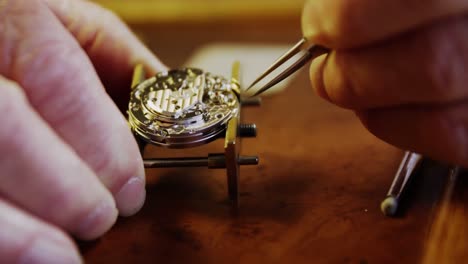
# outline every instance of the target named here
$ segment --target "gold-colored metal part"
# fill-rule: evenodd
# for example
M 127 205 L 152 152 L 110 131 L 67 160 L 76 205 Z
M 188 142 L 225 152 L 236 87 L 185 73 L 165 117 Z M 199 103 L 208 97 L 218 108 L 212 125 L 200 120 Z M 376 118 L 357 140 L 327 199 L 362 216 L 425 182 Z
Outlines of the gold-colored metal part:
M 239 113 L 240 105 L 239 95 L 232 88 L 237 86 L 231 83 L 231 79 L 210 73 L 197 68 L 182 68 L 160 72 L 144 80 L 136 85 L 131 92 L 128 107 L 128 119 L 134 133 L 138 134 L 141 138 L 151 144 L 171 148 L 185 148 L 203 145 L 224 135 L 228 121 Z M 144 74 L 140 66 L 135 73 L 135 81 Z
M 146 74 L 146 73 L 142 64 L 136 64 L 134 68 L 131 85 L 131 89 L 133 89 L 140 83 L 145 80 Z M 147 143 L 139 137 L 135 135 L 135 140 L 136 140 L 139 147 L 141 153 L 143 153 L 145 147 Z M 130 123 L 127 118 L 127 122 L 130 128 L 132 127 Z
M 239 96 L 241 93 L 241 87 L 240 82 L 241 84 L 240 75 L 240 63 L 239 61 L 235 61 L 232 66 L 231 75 L 231 87 Z
M 225 150 L 226 170 L 227 174 L 228 194 L 231 201 L 237 204 L 238 202 L 238 192 L 239 170 L 239 165 L 238 161 L 239 157 L 239 145 L 237 132 L 238 130 L 238 117 L 233 117 L 229 122 L 227 127 L 224 146 Z
M 207 166 L 214 169 L 225 168 L 227 177 L 227 183 L 229 200 L 237 207 L 239 195 L 238 187 L 239 179 L 240 165 L 258 165 L 258 156 L 240 156 L 240 137 L 246 133 L 241 133 L 239 129 L 244 127 L 240 123 L 240 109 L 239 112 L 228 121 L 225 132 L 224 153 L 209 154 L 208 157 L 161 158 L 157 159 L 144 159 L 145 168 L 183 167 L 194 167 Z M 240 63 L 237 61 L 232 64 L 231 85 L 232 89 L 240 96 L 241 91 L 240 78 Z M 135 66 L 132 82 L 132 89 L 136 86 L 146 79 L 144 68 L 141 64 Z M 140 139 L 136 134 L 136 138 L 140 146 L 141 154 L 147 143 Z
M 238 161 L 239 157 L 239 149 L 238 132 L 240 112 L 238 116 L 231 118 L 227 126 L 225 136 L 224 152 L 226 164 L 226 168 L 228 189 L 228 193 L 230 201 L 237 205 L 238 203 L 238 192 L 239 170 L 239 165 Z M 240 61 L 235 61 L 232 66 L 231 77 L 231 85 L 237 87 L 237 92 L 239 96 L 241 92 L 240 79 L 241 74 L 240 71 Z
M 145 80 L 146 74 L 144 68 L 145 67 L 141 64 L 137 64 L 134 69 L 131 86 L 132 90 L 134 88 L 140 83 Z

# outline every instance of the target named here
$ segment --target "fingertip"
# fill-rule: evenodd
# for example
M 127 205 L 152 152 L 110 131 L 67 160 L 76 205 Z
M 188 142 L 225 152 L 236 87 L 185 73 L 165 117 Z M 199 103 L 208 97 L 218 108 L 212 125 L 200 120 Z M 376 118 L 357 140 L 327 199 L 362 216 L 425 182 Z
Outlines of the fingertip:
M 41 237 L 33 240 L 33 241 L 24 252 L 22 252 L 19 258 L 18 263 L 45 263 L 66 263 L 75 264 L 84 263 L 76 247 L 67 243 L 58 242 L 50 239 Z
M 148 53 L 147 54 L 146 58 L 141 58 L 139 63 L 137 64 L 141 64 L 145 65 L 147 74 L 150 76 L 154 75 L 159 72 L 168 71 L 169 67 L 161 62 L 151 51 L 147 49 L 148 50 L 144 53 Z
M 0 234 L 0 263 L 7 263 L 83 263 L 77 247 L 70 237 L 61 229 L 56 226 L 41 219 L 14 205 L 0 197 L 0 225 L 2 228 Z
M 327 1 L 319 1 L 310 0 L 306 1 L 302 10 L 301 21 L 301 27 L 303 36 L 307 38 L 307 40 L 315 44 L 319 44 L 330 48 L 334 47 L 335 43 L 334 43 L 336 36 L 332 35 L 333 31 L 334 21 L 331 19 L 335 18 L 333 17 L 324 16 L 324 14 L 327 10 L 326 11 L 326 6 L 323 2 Z
M 315 9 L 313 6 L 313 1 L 309 1 L 311 0 L 305 2 L 302 12 L 301 19 L 301 27 L 304 38 L 305 37 L 310 40 L 316 38 L 314 37 L 318 35 L 318 30 L 317 26 L 318 24 L 316 20 L 316 16 L 314 11 Z
M 143 207 L 146 196 L 145 183 L 144 178 L 136 176 L 129 179 L 120 189 L 116 194 L 115 197 L 116 202 L 120 217 L 121 216 L 130 216 L 135 214 Z
M 145 170 L 143 164 L 143 159 L 134 137 L 132 137 L 134 144 L 132 144 L 126 152 L 126 156 L 122 157 L 121 164 L 125 164 L 123 168 L 112 175 L 121 175 L 118 177 L 113 177 L 113 184 L 109 183 L 108 185 L 114 197 L 118 211 L 120 216 L 131 216 L 138 212 L 144 204 L 146 196 L 146 179 Z
M 328 101 L 331 101 L 327 91 L 326 88 L 324 80 L 324 70 L 327 62 L 328 54 L 323 54 L 312 61 L 310 68 L 310 77 L 312 88 L 318 96 Z
M 111 201 L 104 201 L 99 204 L 93 209 L 89 212 L 79 225 L 77 231 L 76 229 L 75 234 L 79 239 L 86 240 L 92 240 L 97 238 L 107 232 L 115 223 L 117 219 L 118 213 L 115 203 L 112 198 Z
M 306 1 L 303 7 L 301 18 L 301 26 L 302 32 L 304 37 L 308 38 L 313 35 L 314 29 L 313 25 L 311 22 L 311 17 L 310 1 Z
M 362 108 L 369 99 L 366 97 L 362 96 L 362 89 L 359 85 L 358 81 L 352 73 L 352 69 L 350 65 L 353 61 L 345 54 L 343 52 L 331 51 L 331 52 L 323 55 L 314 60 L 311 64 L 310 75 L 312 85 L 319 96 L 336 105 L 343 108 L 357 110 Z

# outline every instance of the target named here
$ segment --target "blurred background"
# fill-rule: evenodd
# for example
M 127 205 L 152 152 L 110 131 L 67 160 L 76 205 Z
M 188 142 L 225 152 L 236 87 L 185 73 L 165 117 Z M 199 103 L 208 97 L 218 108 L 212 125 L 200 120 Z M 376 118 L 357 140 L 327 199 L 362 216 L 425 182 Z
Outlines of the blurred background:
M 162 23 L 188 23 L 224 21 L 237 21 L 245 19 L 251 20 L 272 19 L 281 19 L 295 17 L 299 16 L 304 0 L 237 0 L 94 0 L 98 3 L 113 10 L 129 23 L 133 24 Z
M 301 37 L 300 22 L 301 12 L 304 0 L 163 0 L 94 0 L 99 4 L 112 10 L 119 15 L 158 57 L 171 68 L 190 67 L 196 67 L 223 76 L 229 76 L 232 62 L 236 60 L 241 61 L 243 84 L 246 85 L 252 81 L 280 55 Z M 287 81 L 276 87 L 274 92 L 283 90 L 288 85 Z

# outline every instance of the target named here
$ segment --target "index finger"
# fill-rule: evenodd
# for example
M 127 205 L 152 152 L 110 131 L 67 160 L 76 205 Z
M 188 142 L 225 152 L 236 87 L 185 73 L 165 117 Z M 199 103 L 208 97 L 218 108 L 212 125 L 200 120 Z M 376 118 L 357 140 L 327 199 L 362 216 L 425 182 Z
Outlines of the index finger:
M 468 12 L 468 1 L 464 0 L 433 0 L 429 1 L 411 0 L 382 0 L 378 1 L 372 0 L 308 0 L 304 7 L 302 18 L 302 28 L 304 36 L 313 42 L 335 49 L 344 49 L 367 45 L 399 34 L 430 23 L 436 20 L 446 17 Z
M 125 120 L 103 89 L 102 84 L 83 49 L 52 13 L 42 0 L 16 0 L 6 2 L 3 16 L 0 16 L 0 28 L 5 29 L 0 36 L 0 53 L 6 55 L 0 62 L 0 74 L 18 83 L 26 93 L 29 102 L 54 131 L 58 135 L 66 142 L 83 161 L 87 163 L 102 182 L 113 194 L 121 215 L 129 215 L 135 213 L 143 204 L 145 195 L 143 162 L 136 143 Z M 129 94 L 129 83 L 125 83 L 126 91 Z M 122 72 L 115 72 L 116 76 Z
M 144 64 L 146 72 L 153 74 L 157 72 L 166 70 L 167 68 L 131 31 L 115 14 L 95 3 L 89 1 L 63 0 L 45 0 L 49 7 L 59 19 L 76 39 L 88 55 L 92 62 L 105 87 L 121 109 L 125 107 L 128 102 L 129 90 L 133 68 L 138 63 Z

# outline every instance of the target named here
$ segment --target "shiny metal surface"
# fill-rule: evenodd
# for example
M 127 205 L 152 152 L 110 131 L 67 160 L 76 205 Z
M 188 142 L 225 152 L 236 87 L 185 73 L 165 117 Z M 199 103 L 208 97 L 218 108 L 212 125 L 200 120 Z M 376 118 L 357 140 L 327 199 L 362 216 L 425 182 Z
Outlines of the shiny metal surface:
M 240 103 L 236 92 L 238 85 L 220 76 L 214 75 L 195 68 L 187 68 L 162 72 L 136 85 L 132 91 L 128 111 L 130 125 L 133 131 L 144 140 L 151 144 L 172 148 L 181 148 L 197 146 L 209 142 L 225 131 L 228 121 L 239 114 Z
M 251 83 L 247 89 L 248 90 L 250 89 L 268 75 L 281 65 L 290 59 L 296 54 L 302 50 L 304 45 L 306 44 L 307 40 L 304 36 L 303 38 L 298 41 L 294 46 L 285 53 L 282 55 L 271 65 L 258 77 Z
M 275 76 L 267 83 L 259 88 L 252 96 L 257 96 L 261 94 L 277 84 L 291 75 L 301 68 L 308 62 L 313 59 L 325 53 L 329 52 L 329 49 L 318 45 L 313 44 L 307 47 L 307 39 L 303 37 L 290 49 L 282 55 L 270 66 L 257 78 L 253 82 L 246 90 L 247 91 L 254 87 L 257 84 L 269 75 L 279 67 L 287 62 L 294 56 L 304 50 L 304 54 L 299 58 L 290 66 Z
M 224 153 L 211 153 L 206 157 L 189 157 L 167 158 L 161 158 L 145 159 L 144 164 L 145 168 L 162 168 L 185 167 L 207 167 L 211 169 L 215 169 L 226 168 L 226 157 Z M 258 165 L 260 159 L 256 156 L 239 156 L 236 162 L 240 165 Z
M 387 216 L 394 216 L 397 212 L 399 205 L 400 199 L 406 190 L 408 185 L 410 181 L 410 178 L 414 176 L 416 170 L 420 165 L 423 159 L 423 155 L 414 152 L 406 151 L 397 171 L 391 185 L 386 197 L 381 204 L 381 211 Z

